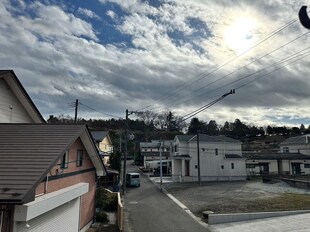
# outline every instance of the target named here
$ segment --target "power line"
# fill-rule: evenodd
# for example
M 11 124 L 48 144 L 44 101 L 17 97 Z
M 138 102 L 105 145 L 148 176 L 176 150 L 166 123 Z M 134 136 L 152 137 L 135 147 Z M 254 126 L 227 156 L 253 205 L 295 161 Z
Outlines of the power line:
M 79 104 L 87 108 L 96 112 L 98 112 L 104 115 L 109 116 L 113 118 L 123 119 L 123 118 L 110 114 L 104 112 L 93 108 L 84 104 L 81 102 L 79 102 Z
M 171 96 L 177 92 L 186 88 L 212 74 L 220 69 L 229 63 L 235 60 L 249 51 L 254 48 L 261 44 L 272 37 L 291 25 L 297 21 L 299 21 L 296 19 L 289 22 L 283 26 L 276 30 L 272 32 L 263 39 L 259 41 L 249 48 L 244 51 L 240 53 L 235 56 L 229 58 L 222 63 L 222 64 L 215 66 L 214 70 L 206 74 L 202 73 L 196 77 L 198 77 L 198 79 L 194 80 L 192 79 L 188 81 L 170 93 L 162 96 L 156 100 L 155 99 L 155 103 L 151 104 L 141 109 L 142 110 L 149 108 L 154 105 L 154 104 L 160 100 L 164 98 L 167 98 Z
M 235 92 L 235 90 L 231 90 L 230 92 L 223 95 L 219 98 L 204 106 L 203 106 L 196 110 L 182 117 L 182 119 L 179 123 L 184 121 L 194 116 L 208 108 L 220 101 L 226 97 L 231 94 L 234 94 Z
M 192 95 L 196 96 L 198 92 L 207 87 L 211 87 L 209 86 L 233 74 L 256 62 L 266 57 L 288 45 L 292 43 L 309 33 L 310 33 L 310 31 L 306 32 L 292 40 L 269 52 L 258 58 L 243 66 L 213 81 L 197 89 L 196 89 L 194 93 L 190 93 L 184 96 L 182 97 L 184 98 Z M 193 97 L 189 99 L 186 101 L 193 99 Z M 182 102 L 184 101 L 182 98 L 182 100 L 178 102 Z M 212 90 L 211 92 L 213 92 Z M 175 105 L 175 102 L 174 103 Z
M 229 86 L 237 82 L 250 77 L 259 73 L 266 70 L 269 68 L 274 67 L 291 60 L 295 58 L 296 58 L 296 56 L 305 51 L 309 49 L 310 49 L 310 47 L 303 49 L 285 58 L 270 65 L 269 66 L 246 75 L 242 77 L 228 83 L 212 90 L 207 93 L 209 94 L 218 90 Z M 305 53 L 300 55 L 302 56 L 296 60 L 289 63 L 271 71 L 259 77 L 254 79 L 255 80 L 260 79 L 271 74 L 272 73 L 281 69 L 285 67 L 290 64 L 294 63 L 302 58 L 303 58 L 308 55 L 308 52 Z M 192 99 L 189 99 L 185 101 L 183 101 L 185 100 L 179 101 L 183 103 L 188 101 Z M 241 88 L 242 87 L 238 87 L 237 89 Z M 175 104 L 179 104 L 181 103 L 177 103 Z M 201 96 L 201 95 L 202 94 L 198 95 Z

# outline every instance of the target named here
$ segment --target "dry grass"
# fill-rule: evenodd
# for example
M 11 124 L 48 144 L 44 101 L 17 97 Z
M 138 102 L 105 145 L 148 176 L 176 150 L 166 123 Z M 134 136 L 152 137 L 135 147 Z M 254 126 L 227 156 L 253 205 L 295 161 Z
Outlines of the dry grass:
M 211 211 L 215 213 L 240 213 L 255 212 L 278 211 L 304 210 L 310 210 L 310 195 L 303 194 L 285 193 L 278 196 L 270 198 L 246 199 L 232 199 L 231 201 L 227 202 L 211 204 L 208 204 L 207 208 L 201 211 L 201 212 L 206 210 Z

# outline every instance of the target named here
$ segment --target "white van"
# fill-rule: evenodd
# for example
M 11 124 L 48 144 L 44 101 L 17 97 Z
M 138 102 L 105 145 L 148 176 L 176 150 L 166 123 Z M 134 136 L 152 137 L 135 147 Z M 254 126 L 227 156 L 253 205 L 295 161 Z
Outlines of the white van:
M 140 185 L 140 174 L 138 173 L 127 173 L 126 176 L 126 185 L 129 186 L 134 186 L 139 187 Z

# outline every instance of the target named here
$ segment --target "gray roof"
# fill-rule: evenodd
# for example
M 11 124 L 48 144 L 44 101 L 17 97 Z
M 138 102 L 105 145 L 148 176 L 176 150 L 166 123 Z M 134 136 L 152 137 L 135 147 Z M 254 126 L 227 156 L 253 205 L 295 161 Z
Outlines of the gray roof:
M 204 134 L 199 134 L 199 141 L 208 142 L 219 142 L 236 143 L 241 143 L 241 141 L 237 140 L 224 136 L 211 136 Z M 193 141 L 197 141 L 197 135 L 179 135 L 175 136 L 180 140 L 178 141 L 188 141 L 186 142 Z
M 158 148 L 159 146 L 160 140 L 153 140 L 150 142 L 140 142 L 140 148 Z M 165 147 L 170 147 L 172 140 L 164 140 L 163 142 L 162 140 L 162 145 Z
M 0 204 L 23 204 L 34 200 L 36 188 L 49 172 L 57 163 L 60 158 L 73 143 L 82 135 L 88 135 L 90 144 L 95 144 L 91 139 L 88 129 L 85 125 L 75 125 L 35 124 L 0 124 Z M 103 167 L 103 163 L 97 164 Z M 94 151 L 96 151 L 94 146 Z
M 196 135 L 176 135 L 176 137 L 177 137 L 179 141 L 186 141 L 187 142 L 188 141 Z
M 310 156 L 301 154 L 299 153 L 276 153 L 278 154 L 270 153 L 263 154 L 259 153 L 250 153 L 248 154 L 246 153 L 242 155 L 248 160 L 309 160 L 310 158 Z
M 241 155 L 235 154 L 225 154 L 225 158 L 243 158 Z
M 93 138 L 96 142 L 102 141 L 108 134 L 108 131 L 91 131 L 91 134 Z
M 281 143 L 280 144 L 280 145 L 284 146 L 282 145 L 298 144 L 304 144 L 309 143 L 310 138 L 310 134 L 305 134 L 307 135 L 303 135 L 292 137 L 291 137 L 285 140 Z

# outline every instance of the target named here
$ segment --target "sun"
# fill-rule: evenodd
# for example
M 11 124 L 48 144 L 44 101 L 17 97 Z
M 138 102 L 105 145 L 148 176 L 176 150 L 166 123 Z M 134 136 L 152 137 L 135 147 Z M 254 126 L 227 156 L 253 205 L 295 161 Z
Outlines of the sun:
M 240 18 L 229 25 L 224 32 L 224 40 L 225 46 L 234 51 L 237 53 L 244 51 L 252 46 L 257 39 L 255 31 L 257 26 L 257 24 L 255 20 L 251 18 Z

